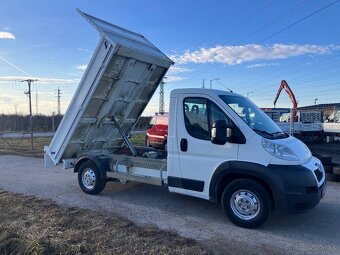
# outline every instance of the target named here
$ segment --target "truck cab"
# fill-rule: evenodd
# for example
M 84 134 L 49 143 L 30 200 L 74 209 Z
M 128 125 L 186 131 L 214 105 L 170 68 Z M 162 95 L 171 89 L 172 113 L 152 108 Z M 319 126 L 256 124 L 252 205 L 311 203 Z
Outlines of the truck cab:
M 189 195 L 221 203 L 226 213 L 235 224 L 248 227 L 256 226 L 268 217 L 271 209 L 287 212 L 301 212 L 310 210 L 317 204 L 324 193 L 325 177 L 324 170 L 321 162 L 313 157 L 306 145 L 299 140 L 283 132 L 267 115 L 248 99 L 240 95 L 224 91 L 204 89 L 183 89 L 172 91 L 170 98 L 168 147 L 168 185 L 170 191 Z

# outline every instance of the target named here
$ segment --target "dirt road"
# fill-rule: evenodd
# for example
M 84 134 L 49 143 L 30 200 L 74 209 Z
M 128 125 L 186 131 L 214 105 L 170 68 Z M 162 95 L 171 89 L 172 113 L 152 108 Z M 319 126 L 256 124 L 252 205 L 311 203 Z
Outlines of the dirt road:
M 183 236 L 196 239 L 217 253 L 230 253 L 231 249 L 236 253 L 241 252 L 247 254 L 340 254 L 340 183 L 328 183 L 326 196 L 318 206 L 309 213 L 294 215 L 273 215 L 269 221 L 261 228 L 256 230 L 243 229 L 235 226 L 224 216 L 219 206 L 203 200 L 170 193 L 166 189 L 143 184 L 130 183 L 123 185 L 119 183 L 108 183 L 102 194 L 95 196 L 86 195 L 78 188 L 77 177 L 71 170 L 63 170 L 59 167 L 44 169 L 42 159 L 13 156 L 0 156 L 0 189 L 51 199 L 60 204 L 70 205 L 93 210 L 112 212 L 124 217 L 140 225 L 154 225 L 164 229 L 173 230 Z

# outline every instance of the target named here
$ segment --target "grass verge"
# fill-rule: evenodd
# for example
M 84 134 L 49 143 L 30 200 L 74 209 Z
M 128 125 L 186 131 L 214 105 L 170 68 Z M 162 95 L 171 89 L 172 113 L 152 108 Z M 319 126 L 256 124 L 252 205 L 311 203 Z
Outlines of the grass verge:
M 0 190 L 0 254 L 113 254 L 208 254 L 208 252 L 194 241 L 190 239 L 180 237 L 176 234 L 158 229 L 153 227 L 139 227 L 128 221 L 112 214 L 99 213 L 87 210 L 70 207 L 61 206 L 47 200 L 43 200 L 28 196 L 15 194 Z
M 33 150 L 31 150 L 31 140 L 28 138 L 21 139 L 17 138 L 6 138 L 6 142 L 4 139 L 0 138 L 0 155 L 14 155 L 43 158 L 43 150 L 45 145 L 49 145 L 53 137 L 35 137 L 33 140 Z M 133 145 L 138 146 L 145 146 L 145 134 L 133 134 L 130 139 Z M 16 148 L 14 151 L 12 147 Z

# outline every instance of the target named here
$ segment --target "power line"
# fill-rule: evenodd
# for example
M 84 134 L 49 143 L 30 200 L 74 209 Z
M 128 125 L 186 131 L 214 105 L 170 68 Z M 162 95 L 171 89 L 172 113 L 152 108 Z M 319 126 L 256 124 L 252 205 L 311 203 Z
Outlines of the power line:
M 263 7 L 254 12 L 253 14 L 248 17 L 240 23 L 237 26 L 226 32 L 226 34 L 230 35 L 231 33 L 235 31 L 239 28 L 245 24 L 250 20 L 269 7 L 278 1 L 279 0 L 273 0 L 267 4 Z M 194 68 L 198 66 L 202 65 L 202 63 L 197 63 L 192 67 Z M 215 57 L 216 56 L 213 56 L 209 58 L 208 61 Z M 239 13 L 236 14 L 239 15 Z
M 278 0 L 273 0 L 271 1 L 263 7 L 254 12 L 254 13 L 244 20 L 238 25 L 232 29 L 226 32 L 227 35 L 229 35 L 236 31 L 237 29 L 241 27 L 249 21 L 250 21 L 255 17 L 256 17 L 265 10 L 271 6 L 278 2 Z M 239 13 L 236 14 L 239 15 Z
M 253 48 L 257 45 L 264 42 L 281 33 L 300 23 L 305 20 L 317 14 L 322 11 L 339 2 L 340 0 L 337 0 L 333 2 L 324 6 L 313 12 L 301 18 L 285 27 L 273 33 L 259 41 L 255 44 L 250 45 L 240 52 L 237 53 L 231 56 L 232 57 L 236 57 L 247 51 L 248 51 Z M 200 75 L 215 68 L 222 63 L 216 63 L 211 66 L 211 67 L 204 69 L 199 72 Z M 193 78 L 199 76 L 197 75 L 192 75 L 192 76 L 188 78 Z M 216 56 L 213 56 L 209 59 L 211 59 Z
M 279 73 L 276 71 L 280 71 L 281 74 L 283 70 L 287 69 L 293 69 L 293 71 L 284 73 L 285 79 L 288 79 L 287 77 L 292 74 L 299 72 L 300 74 L 301 70 L 309 69 L 314 67 L 318 64 L 325 62 L 327 62 L 333 58 L 334 57 L 339 57 L 340 55 L 340 54 L 337 54 L 327 58 L 323 57 L 324 59 L 318 61 L 308 65 L 304 64 L 300 65 L 293 65 L 295 66 L 290 65 L 285 67 L 280 66 L 280 67 L 272 71 L 270 71 L 270 74 L 274 74 Z M 258 83 L 262 81 L 267 81 L 269 77 L 263 78 L 263 77 L 259 79 L 251 79 L 247 81 L 246 81 L 242 83 L 246 83 L 246 84 L 250 82 L 254 83 Z M 258 89 L 257 89 L 256 93 L 263 90 L 267 90 L 269 86 L 265 86 Z M 289 80 L 295 79 L 297 77 L 304 76 L 306 76 L 302 74 L 294 77 L 289 77 Z M 238 89 L 248 88 L 248 86 L 244 86 L 242 87 L 238 87 Z M 318 72 L 320 72 L 320 65 L 318 65 Z M 331 63 L 333 68 L 334 63 L 335 62 Z
M 311 2 L 311 0 L 305 0 L 292 8 L 283 13 L 282 14 L 271 21 L 265 24 L 256 30 L 248 34 L 239 40 L 236 44 L 247 39 L 252 35 L 264 30 L 270 26 L 285 18 L 297 10 Z

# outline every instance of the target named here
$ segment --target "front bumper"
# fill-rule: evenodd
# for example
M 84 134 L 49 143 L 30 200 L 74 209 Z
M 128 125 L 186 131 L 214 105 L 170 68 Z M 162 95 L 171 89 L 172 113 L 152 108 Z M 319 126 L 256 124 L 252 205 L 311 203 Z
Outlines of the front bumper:
M 281 195 L 276 195 L 276 208 L 278 211 L 282 211 L 290 213 L 296 213 L 309 211 L 317 205 L 324 196 L 326 187 L 325 174 L 322 164 L 318 159 L 312 158 L 309 162 L 303 165 L 297 166 L 270 165 L 269 167 L 275 175 L 280 185 L 277 185 L 277 190 Z
M 292 193 L 286 192 L 287 208 L 287 212 L 297 213 L 301 212 L 305 212 L 309 211 L 315 207 L 325 195 L 326 185 L 326 181 L 324 181 L 324 182 L 320 187 L 316 189 L 311 187 L 306 187 L 306 189 L 305 193 Z

